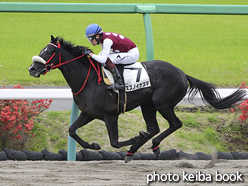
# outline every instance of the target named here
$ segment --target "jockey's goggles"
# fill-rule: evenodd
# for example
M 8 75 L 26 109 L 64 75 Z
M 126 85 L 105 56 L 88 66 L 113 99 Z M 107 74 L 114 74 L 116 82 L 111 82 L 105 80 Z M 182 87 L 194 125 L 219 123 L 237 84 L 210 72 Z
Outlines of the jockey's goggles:
M 88 36 L 87 38 L 89 42 L 93 42 L 91 41 L 96 37 L 92 36 Z

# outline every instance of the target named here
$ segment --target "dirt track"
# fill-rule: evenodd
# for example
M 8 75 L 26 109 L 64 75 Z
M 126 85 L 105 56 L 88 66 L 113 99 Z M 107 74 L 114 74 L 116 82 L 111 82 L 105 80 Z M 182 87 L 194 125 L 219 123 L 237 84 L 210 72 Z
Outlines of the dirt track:
M 248 160 L 218 160 L 212 168 L 204 168 L 211 162 L 199 160 L 195 161 L 191 160 L 180 160 L 168 161 L 164 160 L 160 161 L 145 161 L 141 160 L 133 161 L 127 164 L 120 160 L 110 161 L 88 161 L 90 162 L 83 161 L 71 162 L 63 161 L 59 162 L 53 161 L 11 161 L 9 160 L 0 162 L 0 186 L 15 185 L 21 186 L 34 185 L 81 185 L 97 186 L 104 185 L 124 185 L 128 186 L 133 185 L 146 185 L 147 181 L 147 174 L 149 174 L 149 179 L 152 179 L 152 175 L 154 175 L 154 171 L 161 176 L 162 180 L 165 180 L 165 174 L 169 178 L 169 173 L 181 179 L 177 182 L 154 182 L 149 185 L 191 185 L 216 185 L 216 170 L 220 175 L 229 174 L 233 180 L 238 172 L 244 182 L 234 182 L 233 185 L 248 185 Z M 197 175 L 199 172 L 209 178 L 211 177 L 212 181 L 206 182 L 199 181 L 195 182 L 189 179 L 189 173 L 194 173 L 196 180 Z M 221 182 L 217 185 L 231 185 L 226 182 Z M 187 175 L 183 178 L 183 172 Z

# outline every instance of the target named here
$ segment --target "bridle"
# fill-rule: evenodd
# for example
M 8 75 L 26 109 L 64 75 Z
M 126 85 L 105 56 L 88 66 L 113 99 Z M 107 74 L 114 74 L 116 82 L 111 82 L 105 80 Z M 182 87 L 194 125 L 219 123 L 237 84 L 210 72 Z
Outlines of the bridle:
M 56 49 L 52 56 L 45 62 L 45 68 L 43 73 L 42 74 L 44 75 L 52 69 L 55 69 L 61 67 L 61 66 L 74 61 L 86 55 L 84 54 L 82 54 L 82 55 L 67 61 L 63 62 L 62 63 L 61 52 L 61 46 L 59 42 L 58 45 L 58 46 L 52 43 L 47 44 L 55 47 Z M 98 84 L 99 86 L 102 79 L 100 76 L 100 67 L 98 62 L 97 64 L 97 68 L 95 65 L 91 59 L 91 58 L 87 56 L 88 59 L 90 63 L 88 73 L 85 80 L 83 85 L 82 86 L 79 91 L 75 92 L 73 92 L 74 95 L 78 95 L 84 88 L 88 79 L 88 78 L 90 74 L 91 68 L 93 67 L 97 74 L 98 78 Z M 57 58 L 58 58 L 59 63 L 55 65 L 52 61 Z M 49 64 L 50 63 L 52 64 Z
M 46 61 L 45 65 L 45 69 L 46 69 L 43 74 L 44 75 L 49 71 L 52 69 L 55 69 L 60 67 L 65 64 L 69 63 L 83 57 L 84 55 L 85 57 L 85 54 L 81 54 L 83 55 L 77 57 L 73 59 L 68 61 L 62 62 L 61 55 L 61 46 L 59 42 L 58 45 L 58 46 L 52 43 L 47 44 L 50 45 L 51 45 L 55 47 L 56 49 L 52 56 Z M 49 64 L 53 59 L 57 58 L 58 58 L 59 63 L 56 65 L 54 65 L 54 63 Z

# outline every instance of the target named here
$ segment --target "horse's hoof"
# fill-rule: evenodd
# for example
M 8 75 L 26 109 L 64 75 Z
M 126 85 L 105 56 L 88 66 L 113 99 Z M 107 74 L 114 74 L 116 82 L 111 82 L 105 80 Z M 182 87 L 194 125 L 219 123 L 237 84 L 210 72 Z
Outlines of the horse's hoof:
M 127 154 L 125 157 L 125 163 L 128 163 L 133 160 L 134 153 L 129 153 L 128 151 Z
M 156 155 L 156 159 L 158 159 L 160 155 L 161 151 L 159 146 L 157 146 L 157 147 L 153 149 L 154 154 Z
M 142 136 L 144 138 L 150 135 L 150 133 L 144 131 L 140 131 L 139 133 L 141 137 Z
M 133 155 L 126 155 L 125 159 L 125 163 L 128 163 L 133 160 Z
M 90 145 L 94 147 L 91 148 L 95 150 L 100 150 L 101 148 L 101 147 L 97 142 L 96 144 L 95 142 Z

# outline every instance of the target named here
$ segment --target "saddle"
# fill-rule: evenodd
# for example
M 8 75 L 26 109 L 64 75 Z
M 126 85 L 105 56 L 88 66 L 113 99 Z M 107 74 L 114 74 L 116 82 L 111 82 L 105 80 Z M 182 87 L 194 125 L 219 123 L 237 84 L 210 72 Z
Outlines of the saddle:
M 121 91 L 117 90 L 113 90 L 118 94 L 119 113 L 124 113 L 126 109 L 126 98 L 127 100 L 126 92 L 129 92 L 152 86 L 151 85 L 150 80 L 147 72 L 145 68 L 142 63 L 138 62 L 129 65 L 125 65 L 115 64 L 118 69 L 124 81 L 125 86 L 125 90 Z M 107 69 L 102 66 L 102 71 L 104 83 L 108 85 L 112 85 L 114 82 L 112 75 Z

